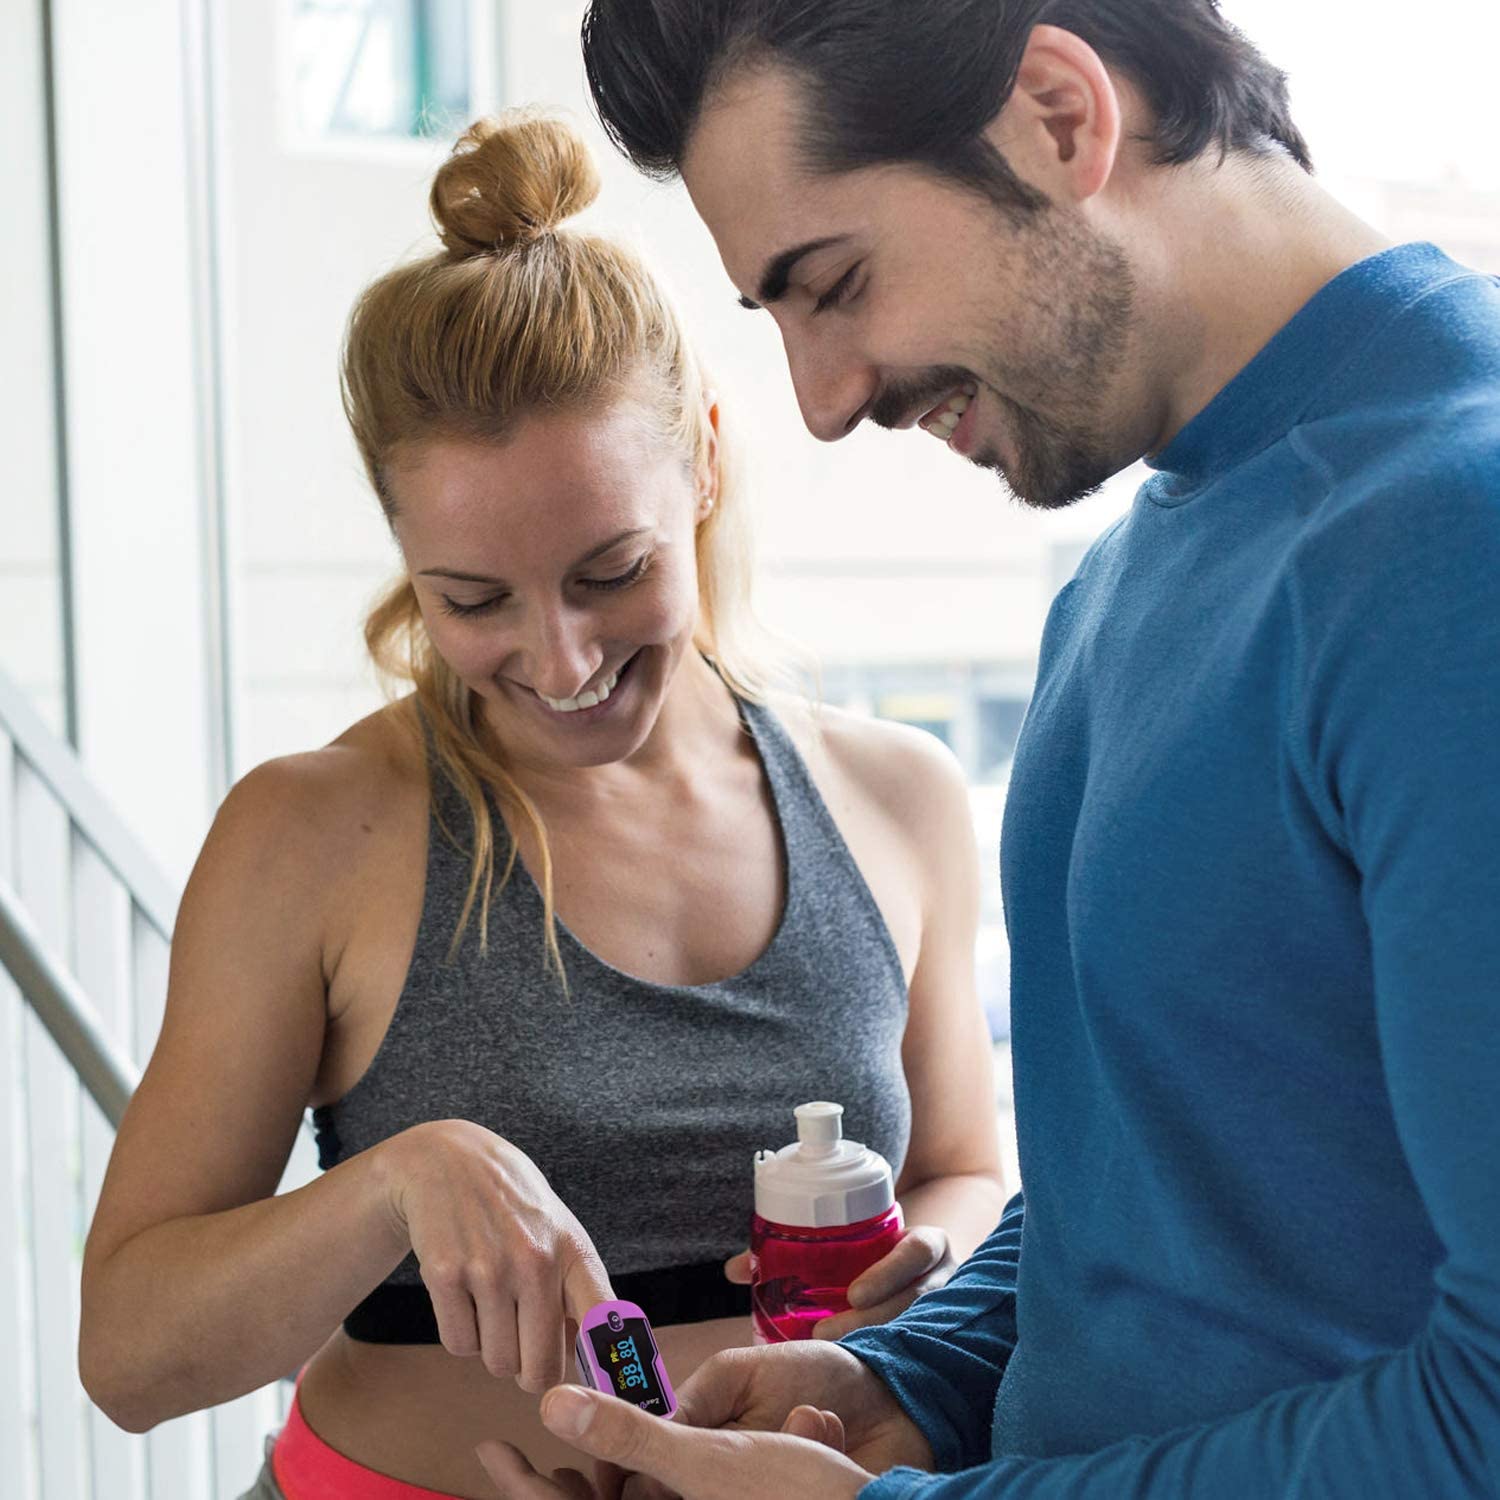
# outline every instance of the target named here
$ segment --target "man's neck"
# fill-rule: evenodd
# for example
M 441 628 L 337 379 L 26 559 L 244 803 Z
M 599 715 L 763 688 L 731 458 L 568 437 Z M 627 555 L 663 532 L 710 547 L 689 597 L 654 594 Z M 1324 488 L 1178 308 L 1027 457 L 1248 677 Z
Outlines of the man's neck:
M 1236 154 L 1219 166 L 1200 162 L 1181 170 L 1160 172 L 1156 224 L 1148 259 L 1141 265 L 1143 332 L 1152 354 L 1147 378 L 1159 396 L 1154 419 L 1158 430 L 1147 452 L 1158 452 L 1222 390 L 1318 291 L 1349 267 L 1388 247 L 1389 241 L 1350 212 L 1288 159 L 1253 160 Z

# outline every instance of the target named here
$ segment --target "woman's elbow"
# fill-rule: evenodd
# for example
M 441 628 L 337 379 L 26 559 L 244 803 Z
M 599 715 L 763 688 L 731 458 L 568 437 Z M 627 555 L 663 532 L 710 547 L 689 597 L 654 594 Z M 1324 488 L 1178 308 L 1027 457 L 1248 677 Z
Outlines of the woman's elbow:
M 78 1373 L 82 1385 L 92 1404 L 117 1426 L 130 1433 L 144 1434 L 175 1413 L 167 1411 L 152 1396 L 141 1354 L 128 1334 L 112 1324 L 84 1284 L 78 1344 Z
M 141 1399 L 141 1392 L 120 1378 L 123 1372 L 117 1362 L 101 1357 L 85 1335 L 79 1341 L 79 1374 L 82 1385 L 92 1404 L 117 1426 L 130 1433 L 143 1435 L 157 1425 L 163 1417 L 150 1411 Z

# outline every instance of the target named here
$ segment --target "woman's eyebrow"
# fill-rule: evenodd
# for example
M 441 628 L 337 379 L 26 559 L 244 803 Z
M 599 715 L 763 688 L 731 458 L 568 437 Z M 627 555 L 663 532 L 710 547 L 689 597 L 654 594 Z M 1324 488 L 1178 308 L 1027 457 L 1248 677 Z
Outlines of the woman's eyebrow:
M 419 576 L 444 578 L 455 581 L 506 587 L 505 581 L 500 578 L 441 567 L 420 570 Z M 627 529 L 610 538 L 578 559 L 574 567 L 582 566 L 609 552 L 624 542 L 649 534 L 651 527 L 638 527 Z

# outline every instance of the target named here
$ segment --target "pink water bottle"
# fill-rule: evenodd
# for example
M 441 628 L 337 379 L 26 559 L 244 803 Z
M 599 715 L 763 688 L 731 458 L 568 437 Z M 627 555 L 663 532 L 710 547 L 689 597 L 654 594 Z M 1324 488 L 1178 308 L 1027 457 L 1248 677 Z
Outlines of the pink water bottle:
M 890 1252 L 905 1232 L 901 1210 L 895 1199 L 891 1166 L 881 1155 L 855 1141 L 842 1139 L 842 1105 L 821 1100 L 796 1107 L 798 1140 L 778 1151 L 761 1150 L 754 1157 L 755 1205 L 751 1236 L 752 1314 L 755 1342 L 764 1343 L 808 1339 L 817 1321 L 848 1309 L 847 1289 L 860 1273 Z

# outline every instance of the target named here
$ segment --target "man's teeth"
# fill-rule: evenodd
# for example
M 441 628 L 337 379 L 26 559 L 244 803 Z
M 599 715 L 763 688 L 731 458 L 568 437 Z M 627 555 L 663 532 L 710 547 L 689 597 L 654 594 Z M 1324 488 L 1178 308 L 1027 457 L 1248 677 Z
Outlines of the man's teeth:
M 945 442 L 952 436 L 977 391 L 971 387 L 958 392 L 923 422 L 924 429 Z
M 608 699 L 618 682 L 619 670 L 613 673 L 595 690 L 587 691 L 573 698 L 555 699 L 539 693 L 538 695 L 554 711 L 568 713 L 594 707 Z

